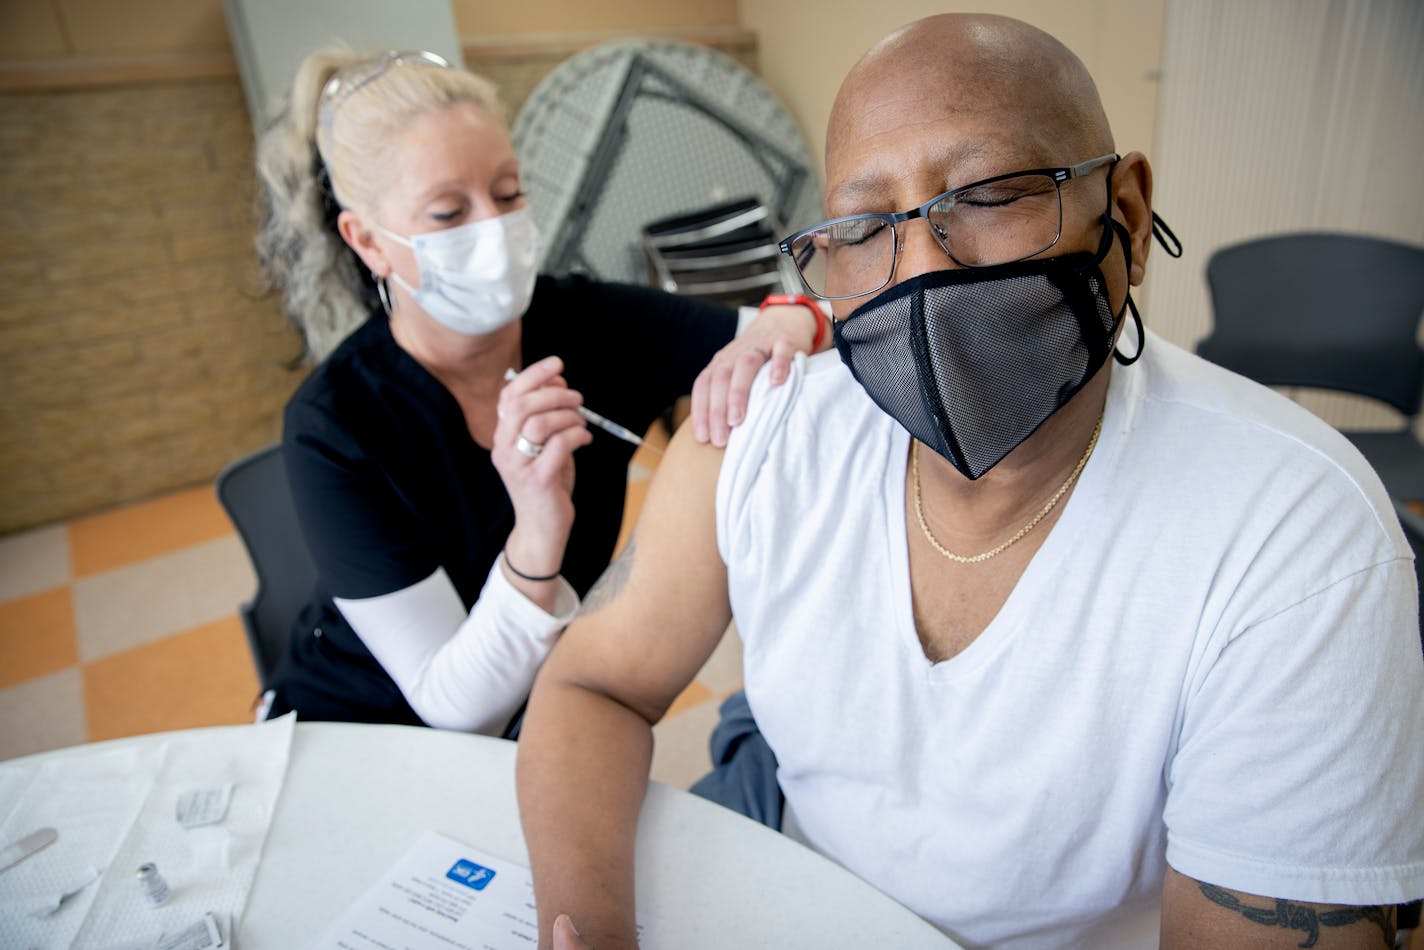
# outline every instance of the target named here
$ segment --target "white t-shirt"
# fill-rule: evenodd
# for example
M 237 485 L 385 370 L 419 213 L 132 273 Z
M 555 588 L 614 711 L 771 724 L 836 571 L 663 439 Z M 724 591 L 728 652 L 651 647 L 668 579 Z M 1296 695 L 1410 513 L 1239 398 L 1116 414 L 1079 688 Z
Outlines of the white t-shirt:
M 1164 861 L 1185 875 L 1249 893 L 1307 901 L 1371 904 L 1399 902 L 1424 895 L 1424 678 L 1411 554 L 1378 479 L 1340 435 L 1286 399 L 1150 336 L 1141 362 L 1113 370 L 1100 440 L 1063 511 L 996 618 L 965 651 L 941 663 L 926 660 L 913 626 L 904 512 L 908 433 L 873 404 L 832 353 L 797 363 L 790 382 L 775 390 L 758 380 L 748 421 L 732 433 L 717 489 L 717 531 L 744 653 L 747 695 L 761 729 L 777 755 L 792 828 L 809 843 L 971 947 L 1152 946 L 1157 940 Z

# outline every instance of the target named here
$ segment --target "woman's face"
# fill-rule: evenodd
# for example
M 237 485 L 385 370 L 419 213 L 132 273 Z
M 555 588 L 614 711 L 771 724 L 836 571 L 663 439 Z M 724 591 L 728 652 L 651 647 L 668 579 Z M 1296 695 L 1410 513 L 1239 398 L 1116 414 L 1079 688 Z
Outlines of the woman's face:
M 519 179 L 519 167 L 510 138 L 501 122 L 473 103 L 463 103 L 417 117 L 408 124 L 404 139 L 394 151 L 390 185 L 376 210 L 382 226 L 406 236 L 454 227 L 507 213 L 524 205 Z
M 412 250 L 382 233 L 374 224 L 405 237 L 446 229 L 505 214 L 525 206 L 514 147 L 501 121 L 474 103 L 461 103 L 416 117 L 404 128 L 404 136 L 392 153 L 387 186 L 375 209 L 376 222 L 360 221 L 350 212 L 343 212 L 342 234 L 375 274 L 387 277 L 393 270 L 411 287 L 421 284 Z

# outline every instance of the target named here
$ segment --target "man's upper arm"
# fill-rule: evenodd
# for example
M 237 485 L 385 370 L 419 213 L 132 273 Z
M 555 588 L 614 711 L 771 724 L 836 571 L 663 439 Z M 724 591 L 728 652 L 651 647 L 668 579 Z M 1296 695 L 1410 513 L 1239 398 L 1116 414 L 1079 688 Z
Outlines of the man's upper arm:
M 1209 950 L 1244 947 L 1275 948 L 1313 947 L 1322 950 L 1366 950 L 1390 950 L 1394 947 L 1396 911 L 1393 906 L 1347 906 L 1290 901 L 1242 893 L 1195 880 L 1168 868 L 1163 891 L 1161 947 L 1165 950 L 1180 948 L 1203 948 Z
M 652 721 L 659 718 L 715 648 L 730 620 L 726 571 L 716 545 L 715 496 L 722 451 L 696 442 L 686 425 L 674 437 L 654 477 L 633 534 L 624 549 L 584 599 L 583 608 L 548 660 L 543 674 L 612 697 Z

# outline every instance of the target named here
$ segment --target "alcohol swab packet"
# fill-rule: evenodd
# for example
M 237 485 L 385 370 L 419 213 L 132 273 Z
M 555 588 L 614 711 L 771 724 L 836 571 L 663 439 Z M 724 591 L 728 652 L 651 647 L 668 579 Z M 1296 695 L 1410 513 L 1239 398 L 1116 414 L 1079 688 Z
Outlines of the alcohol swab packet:
M 185 828 L 193 828 L 221 823 L 226 816 L 234 787 L 231 782 L 222 786 L 191 789 L 179 794 L 176 805 L 176 819 Z
M 203 917 L 184 928 L 172 934 L 165 933 L 154 945 L 154 950 L 219 950 L 228 946 L 225 934 L 226 929 L 213 912 L 206 912 Z

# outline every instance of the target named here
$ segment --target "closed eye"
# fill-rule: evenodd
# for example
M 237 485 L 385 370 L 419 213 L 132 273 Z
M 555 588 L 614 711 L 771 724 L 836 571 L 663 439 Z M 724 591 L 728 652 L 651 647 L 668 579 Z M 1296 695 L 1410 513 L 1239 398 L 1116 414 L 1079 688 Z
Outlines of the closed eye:
M 947 206 L 960 205 L 979 208 L 1005 207 L 1025 197 L 1024 192 L 1016 190 L 990 189 L 985 188 L 963 193 L 944 203 L 938 210 L 947 210 Z
M 889 227 L 884 220 L 870 219 L 842 223 L 831 227 L 830 242 L 835 247 L 852 247 L 864 244 L 884 232 Z
M 971 187 L 952 196 L 945 204 L 984 208 L 1005 207 L 1026 198 L 1044 197 L 1051 196 L 1055 190 L 1052 180 L 1043 176 L 1027 176 L 975 187 Z M 935 210 L 948 211 L 948 207 Z
M 1024 196 L 1018 195 L 995 198 L 984 196 L 974 196 L 960 199 L 957 204 L 984 208 L 1003 207 L 1013 203 Z

